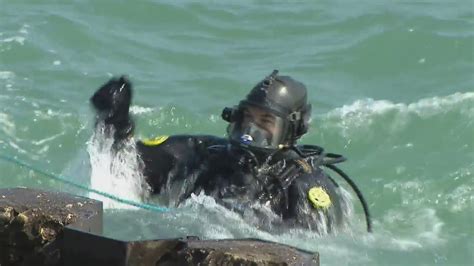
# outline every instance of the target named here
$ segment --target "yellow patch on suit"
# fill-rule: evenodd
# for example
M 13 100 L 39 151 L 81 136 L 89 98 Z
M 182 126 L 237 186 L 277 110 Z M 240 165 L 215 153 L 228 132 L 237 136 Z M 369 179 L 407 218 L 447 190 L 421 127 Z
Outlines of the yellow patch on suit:
M 161 144 L 166 141 L 169 137 L 170 136 L 158 136 L 158 137 L 151 139 L 146 139 L 142 141 L 144 145 L 149 146 L 156 146 Z
M 329 196 L 325 190 L 321 187 L 312 187 L 308 192 L 308 198 L 309 200 L 315 208 L 321 208 L 325 209 L 329 207 L 331 205 L 331 201 Z

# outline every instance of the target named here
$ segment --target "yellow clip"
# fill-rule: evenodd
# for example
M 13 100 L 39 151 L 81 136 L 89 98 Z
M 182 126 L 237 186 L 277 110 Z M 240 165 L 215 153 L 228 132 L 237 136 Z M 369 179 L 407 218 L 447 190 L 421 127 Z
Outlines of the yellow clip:
M 144 145 L 149 146 L 154 146 L 159 145 L 166 141 L 169 137 L 170 136 L 158 136 L 158 137 L 151 139 L 146 139 L 142 141 Z
M 315 208 L 327 208 L 331 205 L 331 201 L 329 196 L 325 190 L 321 187 L 312 187 L 308 192 L 308 196 L 309 200 Z

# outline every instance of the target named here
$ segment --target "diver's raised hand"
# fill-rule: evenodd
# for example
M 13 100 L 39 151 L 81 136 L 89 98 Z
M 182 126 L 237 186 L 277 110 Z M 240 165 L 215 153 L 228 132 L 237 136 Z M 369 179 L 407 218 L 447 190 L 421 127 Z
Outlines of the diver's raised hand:
M 91 103 L 97 111 L 97 122 L 104 122 L 105 125 L 114 125 L 115 133 L 114 135 L 116 140 L 120 140 L 132 135 L 134 125 L 133 127 L 133 122 L 129 115 L 129 111 L 132 98 L 132 84 L 124 75 L 117 78 L 112 78 L 98 89 L 90 99 Z
M 132 95 L 132 83 L 124 76 L 117 78 L 112 78 L 106 83 L 101 86 L 93 95 L 90 100 L 92 104 L 95 108 L 98 114 L 106 118 L 122 114 L 123 115 L 128 114 L 129 108 L 131 103 Z

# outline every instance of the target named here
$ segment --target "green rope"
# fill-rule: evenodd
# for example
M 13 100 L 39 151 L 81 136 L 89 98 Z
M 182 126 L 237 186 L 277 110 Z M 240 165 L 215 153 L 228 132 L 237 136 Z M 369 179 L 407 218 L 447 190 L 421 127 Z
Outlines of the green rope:
M 141 203 L 125 199 L 120 198 L 114 195 L 108 193 L 93 189 L 83 185 L 75 183 L 66 179 L 66 178 L 49 173 L 42 170 L 19 160 L 11 157 L 0 154 L 0 159 L 28 169 L 32 170 L 45 176 L 53 180 L 59 181 L 61 182 L 80 189 L 88 191 L 124 204 L 132 206 L 151 211 L 160 212 L 167 212 L 171 211 L 171 209 L 154 205 L 143 203 Z

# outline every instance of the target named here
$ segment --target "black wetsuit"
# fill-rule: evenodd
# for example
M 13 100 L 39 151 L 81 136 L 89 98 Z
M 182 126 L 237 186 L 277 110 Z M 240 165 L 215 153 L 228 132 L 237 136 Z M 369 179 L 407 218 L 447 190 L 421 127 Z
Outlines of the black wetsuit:
M 271 219 L 270 225 L 283 224 L 320 230 L 328 230 L 342 223 L 343 201 L 336 183 L 320 169 L 324 159 L 321 151 L 305 157 L 298 149 L 280 150 L 269 158 L 268 154 L 264 156 L 255 154 L 237 145 L 231 145 L 228 140 L 212 136 L 194 136 L 178 135 L 170 137 L 162 142 L 136 142 L 139 155 L 144 164 L 143 172 L 154 193 L 162 195 L 172 204 L 178 204 L 193 194 L 204 193 L 215 198 L 221 204 L 240 213 L 254 212 L 260 219 L 266 219 L 267 215 L 262 215 L 269 209 L 277 219 Z M 128 114 L 132 95 L 131 84 L 123 77 L 119 79 L 112 79 L 98 90 L 90 100 L 97 111 L 97 122 L 109 128 L 113 125 L 115 142 L 114 149 L 120 149 L 120 143 L 133 135 L 133 121 Z
M 225 139 L 209 136 L 176 135 L 170 137 L 160 144 L 154 145 L 138 141 L 137 147 L 144 165 L 144 174 L 154 193 L 166 195 L 170 203 L 177 205 L 194 194 L 204 193 L 216 199 L 218 203 L 241 213 L 251 210 L 261 217 L 262 207 L 271 210 L 279 218 L 272 220 L 273 224 L 286 224 L 319 230 L 321 225 L 330 230 L 333 226 L 341 223 L 342 215 L 341 197 L 335 184 L 317 165 L 318 157 L 302 157 L 292 150 L 287 150 L 275 153 L 269 162 L 264 162 L 240 147 L 231 144 Z M 319 205 L 310 199 L 308 193 L 311 188 L 317 188 L 329 197 L 329 205 L 324 207 L 324 202 Z

